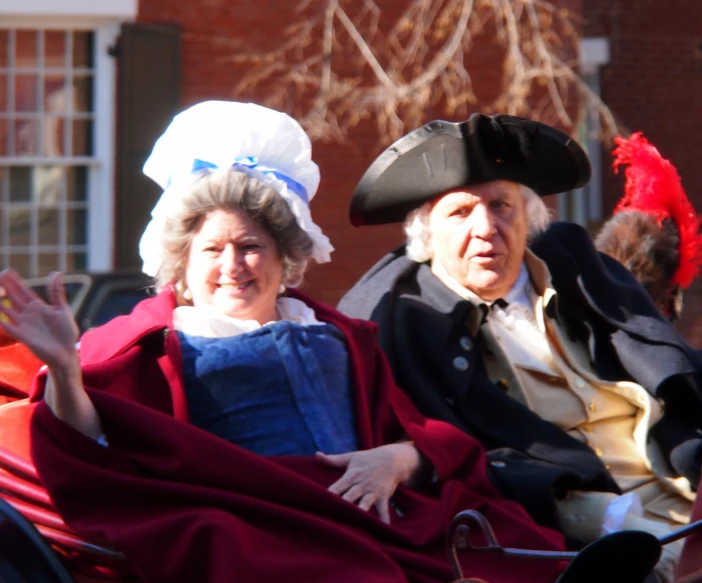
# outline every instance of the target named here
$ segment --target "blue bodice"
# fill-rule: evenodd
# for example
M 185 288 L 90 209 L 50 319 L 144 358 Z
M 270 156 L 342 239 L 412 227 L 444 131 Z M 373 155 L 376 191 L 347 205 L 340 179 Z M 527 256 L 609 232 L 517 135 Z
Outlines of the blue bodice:
M 330 324 L 305 325 L 283 320 L 242 334 L 220 338 L 194 336 L 178 332 L 183 358 L 186 396 L 192 423 L 197 426 L 255 453 L 263 455 L 313 455 L 317 451 L 328 453 L 344 453 L 358 449 L 353 405 L 351 397 L 348 355 L 342 333 Z

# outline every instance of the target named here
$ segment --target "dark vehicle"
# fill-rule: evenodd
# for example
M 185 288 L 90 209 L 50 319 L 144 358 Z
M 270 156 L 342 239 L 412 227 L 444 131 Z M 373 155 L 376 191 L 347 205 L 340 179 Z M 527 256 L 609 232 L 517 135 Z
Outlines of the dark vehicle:
M 67 298 L 82 333 L 92 328 L 102 325 L 118 315 L 128 314 L 138 302 L 152 295 L 153 279 L 142 273 L 134 271 L 124 272 L 98 272 L 63 275 Z M 47 299 L 46 283 L 49 279 L 45 278 L 28 279 L 28 283 L 42 298 Z

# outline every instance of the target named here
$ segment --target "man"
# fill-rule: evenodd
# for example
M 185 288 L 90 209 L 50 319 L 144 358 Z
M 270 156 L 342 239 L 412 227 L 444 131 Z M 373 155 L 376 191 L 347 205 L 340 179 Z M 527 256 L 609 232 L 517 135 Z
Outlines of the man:
M 680 476 L 671 469 L 671 457 L 695 455 L 696 429 L 702 426 L 702 395 L 698 365 L 691 349 L 668 323 L 629 271 L 612 259 L 597 253 L 586 231 L 574 224 L 556 223 L 547 228 L 548 213 L 540 196 L 582 187 L 590 179 L 590 163 L 581 148 L 567 136 L 543 124 L 509 116 L 488 117 L 476 114 L 464 123 L 433 122 L 405 136 L 381 154 L 362 177 L 350 205 L 354 225 L 404 222 L 409 241 L 376 264 L 340 302 L 341 312 L 378 322 L 380 339 L 398 382 L 427 416 L 447 420 L 478 438 L 486 447 L 491 478 L 505 496 L 519 501 L 540 523 L 559 528 L 578 546 L 616 529 L 642 529 L 661 536 L 686 521 L 694 494 L 689 484 L 699 476 Z M 656 570 L 660 581 L 672 581 L 680 544 L 667 546 Z M 676 467 L 695 467 L 694 463 L 677 463 Z

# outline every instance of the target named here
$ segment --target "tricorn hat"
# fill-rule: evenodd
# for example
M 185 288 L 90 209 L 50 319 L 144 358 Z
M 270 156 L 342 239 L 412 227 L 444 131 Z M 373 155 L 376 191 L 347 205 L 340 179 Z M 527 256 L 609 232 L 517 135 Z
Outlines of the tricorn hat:
M 350 208 L 350 218 L 353 226 L 401 222 L 410 211 L 438 195 L 461 187 L 498 180 L 506 180 L 526 185 L 540 195 L 554 194 L 583 186 L 590 180 L 591 168 L 587 156 L 581 147 L 567 135 L 547 125 L 527 119 L 506 115 L 487 116 L 474 113 L 467 121 L 456 123 L 444 121 L 433 121 L 405 135 L 390 146 L 370 165 L 354 191 Z

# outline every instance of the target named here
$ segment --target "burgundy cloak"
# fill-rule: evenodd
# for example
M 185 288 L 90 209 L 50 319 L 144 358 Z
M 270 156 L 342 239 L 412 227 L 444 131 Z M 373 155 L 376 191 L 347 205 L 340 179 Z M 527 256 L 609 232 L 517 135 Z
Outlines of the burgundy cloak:
M 109 445 L 106 449 L 58 420 L 42 401 L 36 408 L 31 424 L 31 450 L 36 467 L 57 508 L 69 526 L 87 539 L 104 539 L 121 551 L 145 580 L 154 583 L 210 583 L 279 581 L 313 583 L 435 583 L 453 580 L 443 543 L 452 517 L 461 510 L 473 508 L 485 513 L 503 544 L 514 547 L 563 550 L 562 535 L 534 523 L 520 506 L 501 497 L 486 478 L 484 449 L 475 440 L 447 423 L 423 418 L 394 383 L 386 361 L 375 341 L 375 324 L 349 318 L 298 293 L 293 294 L 314 308 L 318 319 L 336 325 L 346 337 L 352 374 L 358 440 L 362 450 L 394 442 L 406 432 L 434 466 L 440 479 L 421 493 L 401 486 L 393 498 L 402 516 L 391 510 L 391 526 L 326 490 L 343 472 L 309 457 L 260 457 L 189 424 L 178 341 L 171 328 L 175 297 L 169 288 L 156 297 L 140 303 L 131 314 L 85 334 L 81 342 L 84 383 L 100 415 Z M 552 583 L 562 564 L 463 552 L 465 576 L 480 577 L 492 583 Z M 32 399 L 40 400 L 43 383 L 38 377 Z

